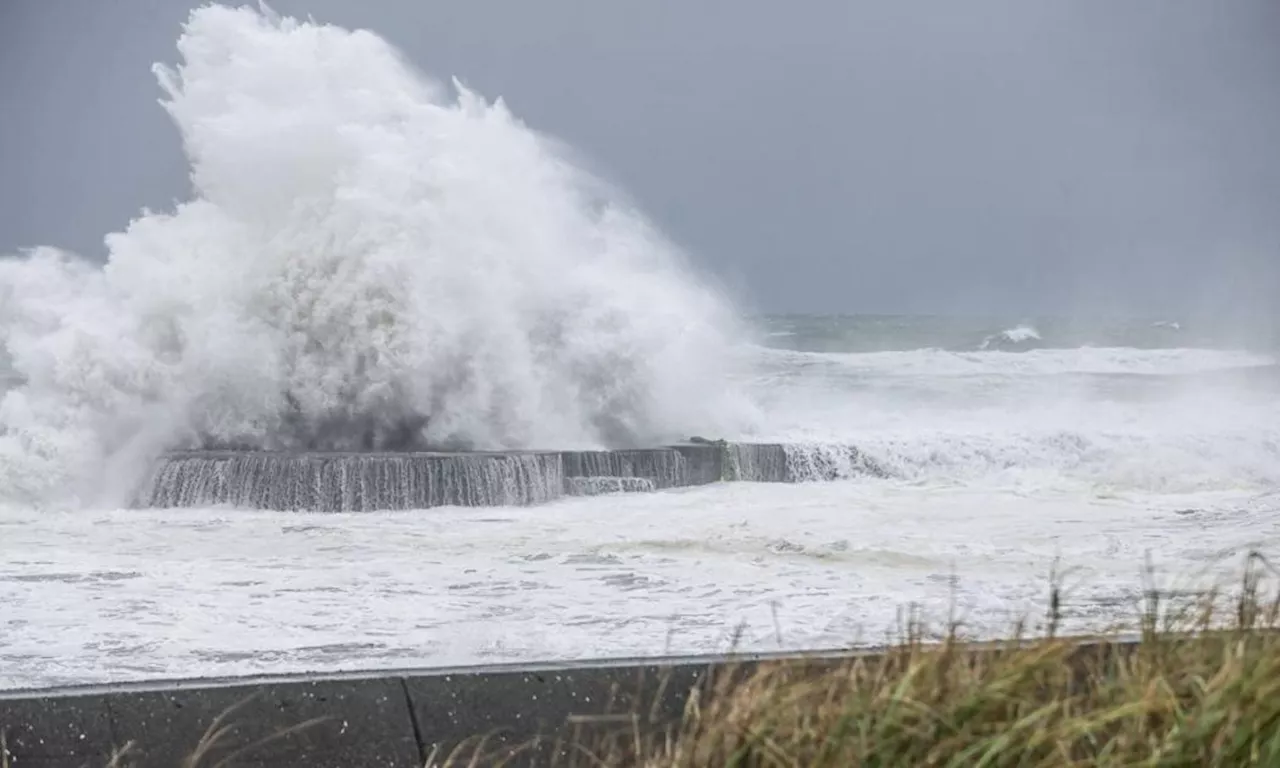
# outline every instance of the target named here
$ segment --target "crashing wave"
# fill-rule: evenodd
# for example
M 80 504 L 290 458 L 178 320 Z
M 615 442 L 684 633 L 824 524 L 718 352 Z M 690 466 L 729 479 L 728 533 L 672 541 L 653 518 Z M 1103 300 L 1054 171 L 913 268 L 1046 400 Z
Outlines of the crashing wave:
M 1020 351 L 1035 348 L 1042 340 L 1041 334 L 1034 326 L 1024 324 L 1016 326 L 986 337 L 978 349 L 985 350 Z
M 378 36 L 242 8 L 206 6 L 193 11 L 178 43 L 180 65 L 154 69 L 191 164 L 192 198 L 166 213 L 144 211 L 125 231 L 107 236 L 108 262 L 100 267 L 47 247 L 0 263 L 0 339 L 22 380 L 0 403 L 0 487 L 23 500 L 102 493 L 107 479 L 145 467 L 160 450 L 177 447 L 240 447 L 305 450 L 449 448 L 610 447 L 660 443 L 692 429 L 731 432 L 743 410 L 723 379 L 740 328 L 730 306 L 691 273 L 679 252 L 606 186 L 584 174 L 559 145 L 524 126 L 500 100 L 490 103 L 455 81 L 452 89 L 419 76 Z

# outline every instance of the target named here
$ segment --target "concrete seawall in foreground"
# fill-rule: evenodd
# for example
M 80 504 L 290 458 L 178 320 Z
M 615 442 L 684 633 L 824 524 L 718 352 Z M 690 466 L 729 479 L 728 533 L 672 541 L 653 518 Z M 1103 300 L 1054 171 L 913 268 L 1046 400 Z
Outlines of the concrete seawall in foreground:
M 540 747 L 506 764 L 513 766 L 567 764 L 569 742 L 598 743 L 601 738 L 633 733 L 633 713 L 648 732 L 678 725 L 691 691 L 724 674 L 746 675 L 768 661 L 803 662 L 812 674 L 858 659 L 874 664 L 879 657 L 875 651 L 832 651 L 803 654 L 753 654 L 517 665 L 341 675 L 168 682 L 36 691 L 0 691 L 0 727 L 10 765 L 61 768 L 107 765 L 114 751 L 132 743 L 128 765 L 171 768 L 182 763 L 213 725 L 236 725 L 203 764 L 213 765 L 231 753 L 242 750 L 228 765 L 412 768 L 421 766 L 434 753 L 438 764 L 465 740 L 491 732 L 490 750 L 540 739 Z M 1077 654 L 1078 663 L 1137 646 L 1081 640 Z M 972 651 L 986 654 L 993 646 L 978 646 Z M 237 706 L 219 722 L 217 717 Z
M 303 453 L 240 451 L 174 452 L 161 457 L 135 496 L 135 507 L 189 507 L 227 505 L 260 509 L 334 512 L 415 509 L 442 506 L 500 506 L 540 504 L 568 495 L 652 491 L 730 481 L 790 482 L 882 473 L 850 446 L 800 447 L 775 444 L 691 443 L 656 448 L 606 451 L 546 451 L 447 453 Z

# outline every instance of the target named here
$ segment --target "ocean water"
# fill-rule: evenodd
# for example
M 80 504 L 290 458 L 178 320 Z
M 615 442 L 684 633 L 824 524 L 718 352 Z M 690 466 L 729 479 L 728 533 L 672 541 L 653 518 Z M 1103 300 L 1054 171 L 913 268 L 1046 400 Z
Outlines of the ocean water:
M 878 642 L 912 603 L 940 621 L 954 609 L 974 636 L 1000 636 L 1019 616 L 1041 617 L 1053 568 L 1069 587 L 1068 628 L 1088 632 L 1131 619 L 1149 556 L 1163 586 L 1186 586 L 1232 579 L 1250 549 L 1275 552 L 1280 540 L 1280 438 L 1273 358 L 1258 351 L 1180 347 L 1176 335 L 1152 329 L 1144 347 L 1052 347 L 1052 337 L 1022 352 L 982 350 L 985 329 L 955 342 L 961 320 L 852 318 L 768 318 L 770 347 L 758 347 L 748 387 L 777 425 L 759 437 L 791 440 L 818 453 L 827 440 L 859 445 L 895 476 L 787 485 L 745 484 L 558 501 L 531 508 L 442 508 L 406 513 L 333 515 L 231 510 L 8 509 L 0 518 L 0 597 L 6 607 L 0 644 L 0 683 L 7 687 L 163 677 L 707 652 L 736 648 L 814 648 Z M 953 341 L 917 348 L 928 328 L 943 328 Z
M 1148 554 L 1163 586 L 1231 579 L 1248 551 L 1276 552 L 1280 478 L 1280 369 L 1267 329 L 1219 328 L 1186 318 L 785 316 L 746 319 L 620 194 L 582 172 L 568 149 L 526 127 L 500 103 L 414 72 L 378 35 L 214 5 L 194 12 L 178 44 L 179 63 L 155 72 L 192 165 L 193 197 L 169 212 L 146 212 L 111 236 L 106 267 L 48 248 L 0 261 L 0 606 L 0 688 L 231 674 L 849 645 L 879 642 L 912 603 L 939 620 L 954 612 L 973 636 L 1002 635 L 1016 618 L 1042 614 L 1053 569 L 1066 575 L 1068 630 L 1087 631 L 1131 619 Z M 477 448 L 577 448 L 653 444 L 695 435 L 788 443 L 800 458 L 855 444 L 890 475 L 788 485 L 745 484 L 561 500 L 529 508 L 447 508 L 380 514 L 273 513 L 248 509 L 123 510 L 121 502 L 160 451 L 214 442 L 283 449 L 385 445 L 406 435 L 425 444 Z

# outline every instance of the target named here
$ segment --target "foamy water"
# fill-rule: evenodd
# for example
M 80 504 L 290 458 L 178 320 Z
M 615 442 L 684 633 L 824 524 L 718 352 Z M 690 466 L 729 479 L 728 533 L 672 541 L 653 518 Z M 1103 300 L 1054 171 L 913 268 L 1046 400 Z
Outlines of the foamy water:
M 1001 634 L 1016 615 L 1041 612 L 1055 558 L 1071 573 L 1070 629 L 1089 630 L 1129 618 L 1147 552 L 1170 582 L 1229 578 L 1249 548 L 1276 551 L 1280 480 L 1280 382 L 1272 349 L 1236 345 L 1170 319 L 1128 321 L 1092 335 L 1082 320 L 1067 333 L 1048 322 L 789 317 L 764 321 L 752 345 L 731 310 L 642 217 L 573 166 L 570 153 L 525 127 L 500 104 L 420 78 L 377 36 L 212 7 L 195 13 L 179 46 L 182 64 L 158 75 L 191 159 L 196 196 L 170 213 L 146 213 L 109 240 L 111 261 L 104 270 L 49 249 L 0 264 L 0 335 L 13 367 L 0 414 L 0 688 L 143 678 L 727 650 L 741 625 L 740 648 L 810 647 L 879 641 L 911 601 L 942 619 L 953 601 L 975 635 Z M 491 447 L 563 448 L 663 441 L 691 435 L 792 442 L 814 455 L 852 443 L 891 476 L 789 486 L 745 484 L 555 501 L 539 508 L 433 509 L 369 515 L 280 514 L 240 509 L 122 510 L 114 508 L 159 450 L 212 440 L 255 446 L 349 447 L 398 439 Z
M 0 595 L 7 605 L 0 649 L 0 686 L 24 686 L 142 678 L 721 651 L 730 648 L 813 648 L 878 642 L 912 602 L 940 621 L 955 607 L 974 636 L 999 636 L 1019 616 L 1041 617 L 1053 568 L 1067 573 L 1069 630 L 1090 631 L 1132 620 L 1148 554 L 1159 569 L 1159 584 L 1183 587 L 1231 579 L 1250 550 L 1277 552 L 1280 536 L 1274 405 L 1247 387 L 1218 384 L 1216 403 L 1204 389 L 1167 392 L 1149 375 L 1138 407 L 1096 395 L 1089 401 L 1060 397 L 1056 409 L 1036 407 L 1027 392 L 1053 388 L 1060 375 L 987 379 L 1006 406 L 974 410 L 953 376 L 927 376 L 929 395 L 879 414 L 855 406 L 870 397 L 887 406 L 894 381 L 916 378 L 920 371 L 874 374 L 860 384 L 801 369 L 788 384 L 762 375 L 754 393 L 792 406 L 775 412 L 782 433 L 801 425 L 855 442 L 898 476 L 795 485 L 735 484 L 654 493 L 562 500 L 534 508 L 436 509 L 390 514 L 330 515 L 211 509 L 97 511 L 12 509 L 0 514 Z M 812 389 L 839 390 L 853 406 L 812 400 Z
M 1089 628 L 1132 616 L 1145 551 L 1154 553 L 1165 584 L 1190 584 L 1199 571 L 1218 578 L 1253 545 L 1275 546 L 1277 504 L 1245 494 L 1096 498 L 963 491 L 931 493 L 899 485 L 836 483 L 808 486 L 727 485 L 679 492 L 564 501 L 533 509 L 436 510 L 382 515 L 292 515 L 208 510 L 91 512 L 4 516 L 0 590 L 7 606 L 0 655 L 0 686 L 19 686 L 161 677 L 555 659 L 727 650 L 740 628 L 739 648 L 811 648 L 880 641 L 909 601 L 919 602 L 934 618 L 944 619 L 953 600 L 975 635 L 1000 634 L 1018 614 L 1042 615 L 1055 556 L 1069 566 L 1071 628 Z

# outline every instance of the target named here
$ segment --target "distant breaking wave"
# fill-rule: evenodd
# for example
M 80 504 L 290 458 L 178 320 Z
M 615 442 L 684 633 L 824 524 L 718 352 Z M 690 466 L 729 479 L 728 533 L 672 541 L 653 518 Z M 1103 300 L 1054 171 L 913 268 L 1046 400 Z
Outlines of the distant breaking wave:
M 271 12 L 211 6 L 193 11 L 178 43 L 180 65 L 154 68 L 190 162 L 194 197 L 168 213 L 144 211 L 124 232 L 107 236 L 109 259 L 103 268 L 46 247 L 0 263 L 0 337 L 21 382 L 0 402 L 0 489 L 28 503 L 59 496 L 115 498 L 156 452 L 170 447 L 212 445 L 285 449 L 599 447 L 652 443 L 691 432 L 728 432 L 746 412 L 723 378 L 739 328 L 731 306 L 690 275 L 679 254 L 637 213 L 577 167 L 557 145 L 520 124 L 500 100 L 491 104 L 455 81 L 453 91 L 420 77 L 377 35 L 274 16 Z
M 985 338 L 980 346 L 982 350 L 994 349 L 1007 350 L 1026 349 L 1042 340 L 1040 332 L 1031 325 L 1019 325 Z
M 1099 347 L 1045 348 L 1022 351 L 954 351 L 938 348 L 864 352 L 822 352 L 756 347 L 759 364 L 751 383 L 770 419 L 753 440 L 782 443 L 819 458 L 850 445 L 894 481 L 948 488 L 999 488 L 1038 493 L 1174 493 L 1270 489 L 1280 482 L 1280 403 L 1275 397 L 1280 371 L 1274 355 L 1233 349 Z M 866 483 L 866 473 L 844 472 L 836 475 Z

